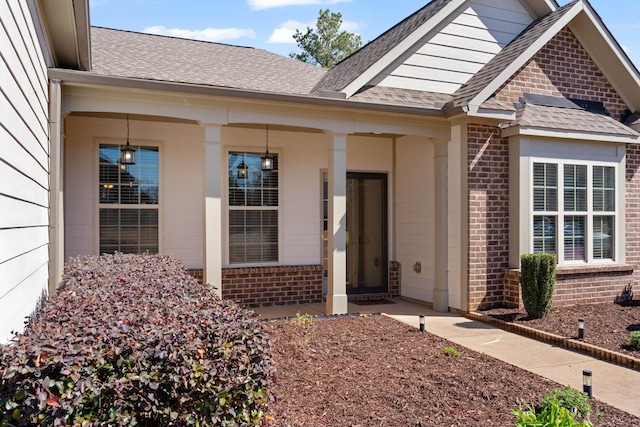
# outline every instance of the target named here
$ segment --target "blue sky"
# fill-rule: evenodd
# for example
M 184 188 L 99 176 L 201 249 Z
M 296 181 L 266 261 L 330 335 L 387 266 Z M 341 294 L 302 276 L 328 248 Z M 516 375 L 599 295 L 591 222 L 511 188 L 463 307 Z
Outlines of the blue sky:
M 320 8 L 328 8 L 334 12 L 340 12 L 344 21 L 343 28 L 361 35 L 365 43 L 373 39 L 426 4 L 426 0 L 206 0 L 91 0 L 90 12 L 92 25 L 142 32 L 150 32 L 260 48 L 284 55 L 298 50 L 291 36 L 296 27 L 303 30 L 308 26 L 314 27 Z M 635 64 L 640 69 L 640 0 L 590 0 L 592 4 L 610 30 Z M 570 0 L 558 0 L 562 6 Z

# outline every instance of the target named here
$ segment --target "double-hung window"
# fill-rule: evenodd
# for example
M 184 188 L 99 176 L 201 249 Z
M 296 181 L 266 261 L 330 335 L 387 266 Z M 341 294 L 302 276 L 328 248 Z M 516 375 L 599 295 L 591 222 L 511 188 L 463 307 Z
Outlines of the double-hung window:
M 126 253 L 159 253 L 159 147 L 136 146 L 136 165 L 119 165 L 120 145 L 99 144 L 99 180 L 98 184 L 99 202 L 99 253 L 121 252 Z
M 279 160 L 277 154 L 273 154 L 273 170 L 266 172 L 262 172 L 260 153 L 255 153 L 240 151 L 231 151 L 228 155 L 228 202 L 229 260 L 230 264 L 258 264 L 279 262 Z
M 533 252 L 557 254 L 559 264 L 565 264 L 611 260 L 615 259 L 614 247 L 616 204 L 616 167 L 590 164 L 558 163 L 533 162 Z

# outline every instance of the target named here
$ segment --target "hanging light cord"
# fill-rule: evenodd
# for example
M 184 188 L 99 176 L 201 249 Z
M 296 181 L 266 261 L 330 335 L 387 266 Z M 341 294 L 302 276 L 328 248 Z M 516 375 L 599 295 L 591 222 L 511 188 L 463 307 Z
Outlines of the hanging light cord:
M 268 150 L 269 136 L 269 128 L 267 123 L 266 125 L 266 154 L 270 153 L 269 152 Z
M 127 139 L 126 144 L 129 145 L 129 114 L 127 114 Z

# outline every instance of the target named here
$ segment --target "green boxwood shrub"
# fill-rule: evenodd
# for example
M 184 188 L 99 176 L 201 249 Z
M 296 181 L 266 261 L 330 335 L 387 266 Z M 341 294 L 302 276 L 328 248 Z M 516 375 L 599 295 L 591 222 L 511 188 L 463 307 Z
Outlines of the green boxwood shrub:
M 552 305 L 555 282 L 556 257 L 554 255 L 541 253 L 537 254 L 523 254 L 521 257 L 521 278 L 520 278 L 523 303 L 529 317 L 534 318 L 543 318 L 550 310 Z
M 581 418 L 588 418 L 592 411 L 592 408 L 590 404 L 588 395 L 569 386 L 565 386 L 564 388 L 551 390 L 540 399 L 540 406 L 543 408 L 550 408 L 554 403 L 566 409 L 573 414 Z
M 181 263 L 167 256 L 116 254 L 72 259 L 68 262 L 63 280 L 64 285 L 31 323 L 24 334 L 16 336 L 11 344 L 0 348 L 0 425 L 25 426 L 58 426 L 67 425 L 90 426 L 160 426 L 183 425 L 214 426 L 247 426 L 265 424 L 272 399 L 269 389 L 274 373 L 269 341 L 257 320 L 234 303 L 220 300 L 211 286 L 201 285 L 186 273 Z

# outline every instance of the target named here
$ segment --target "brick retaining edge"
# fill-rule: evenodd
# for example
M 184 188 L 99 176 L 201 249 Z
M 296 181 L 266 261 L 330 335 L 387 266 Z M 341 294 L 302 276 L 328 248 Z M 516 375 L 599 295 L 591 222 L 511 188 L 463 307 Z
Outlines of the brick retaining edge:
M 628 368 L 640 371 L 640 359 L 607 349 L 585 343 L 576 339 L 568 338 L 542 331 L 515 323 L 507 322 L 475 312 L 469 312 L 464 315 L 467 319 L 478 321 L 497 327 L 506 331 L 514 333 L 543 342 L 561 347 Z

